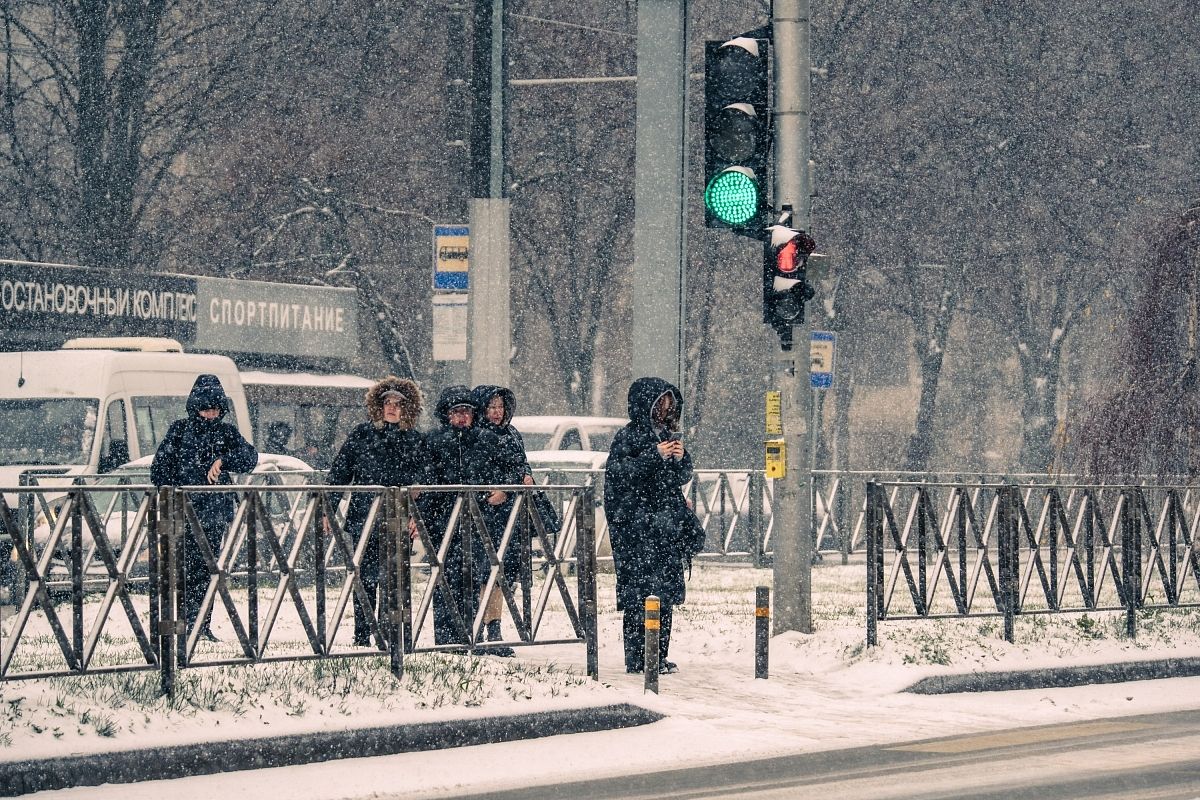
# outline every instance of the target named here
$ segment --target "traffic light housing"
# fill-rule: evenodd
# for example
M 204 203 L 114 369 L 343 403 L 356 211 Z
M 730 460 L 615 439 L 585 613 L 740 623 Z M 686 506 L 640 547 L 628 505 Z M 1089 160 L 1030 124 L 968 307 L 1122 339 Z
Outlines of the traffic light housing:
M 767 38 L 741 36 L 725 41 L 708 41 L 705 46 L 705 178 L 704 202 L 706 227 L 725 228 L 757 238 L 761 237 L 769 183 L 768 158 L 770 146 L 769 47 Z
M 763 287 L 763 320 L 777 331 L 784 349 L 790 349 L 792 340 L 792 327 L 803 323 L 806 302 L 814 297 L 815 291 L 806 281 L 807 258 L 815 249 L 815 241 L 805 232 L 780 224 L 768 227 L 770 237 L 764 244 Z

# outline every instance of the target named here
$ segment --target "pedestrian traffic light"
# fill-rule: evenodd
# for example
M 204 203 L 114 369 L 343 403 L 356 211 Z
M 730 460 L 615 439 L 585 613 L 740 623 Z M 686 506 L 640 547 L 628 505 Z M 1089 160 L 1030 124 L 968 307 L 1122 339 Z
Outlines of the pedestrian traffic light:
M 764 245 L 763 288 L 763 319 L 779 333 L 784 349 L 791 349 L 792 327 L 804 322 L 805 303 L 815 295 L 815 291 L 806 281 L 806 269 L 808 256 L 815 250 L 815 242 L 806 232 L 793 229 L 782 223 L 768 227 L 770 238 Z
M 760 238 L 768 183 L 768 154 L 770 145 L 769 64 L 767 38 L 741 36 L 725 41 L 708 41 L 705 47 L 705 180 L 704 201 L 706 227 L 731 228 L 736 232 Z

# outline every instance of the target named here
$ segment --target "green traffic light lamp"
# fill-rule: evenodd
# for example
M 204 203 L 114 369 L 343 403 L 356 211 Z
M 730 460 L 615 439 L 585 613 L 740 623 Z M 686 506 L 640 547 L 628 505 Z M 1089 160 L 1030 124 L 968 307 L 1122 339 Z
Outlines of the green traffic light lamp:
M 760 212 L 762 197 L 761 190 L 753 172 L 748 168 L 736 166 L 720 171 L 710 180 L 705 190 L 704 198 L 705 206 L 711 214 L 725 224 L 733 226 L 743 226 L 755 219 Z

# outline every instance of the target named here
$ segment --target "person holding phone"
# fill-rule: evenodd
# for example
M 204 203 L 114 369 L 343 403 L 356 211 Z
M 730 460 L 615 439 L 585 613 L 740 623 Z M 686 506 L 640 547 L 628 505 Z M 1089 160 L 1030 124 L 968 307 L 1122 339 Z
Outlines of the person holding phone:
M 678 671 L 677 665 L 667 659 L 672 629 L 673 607 L 685 600 L 685 562 L 703 546 L 703 533 L 681 490 L 692 478 L 692 460 L 679 433 L 682 398 L 677 388 L 659 377 L 642 377 L 633 382 L 628 393 L 629 423 L 615 435 L 606 464 L 604 502 L 616 573 L 617 606 L 623 613 L 623 636 L 626 672 L 634 673 L 644 671 L 645 645 L 643 618 L 645 598 L 654 594 L 660 601 L 660 671 L 666 675 Z

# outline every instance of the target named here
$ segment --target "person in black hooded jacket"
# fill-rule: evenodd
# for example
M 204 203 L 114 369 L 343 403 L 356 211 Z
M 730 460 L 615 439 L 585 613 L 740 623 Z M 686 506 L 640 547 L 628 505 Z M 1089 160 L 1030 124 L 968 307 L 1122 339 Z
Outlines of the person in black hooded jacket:
M 150 468 L 151 482 L 157 486 L 200 486 L 214 484 L 228 485 L 233 483 L 229 473 L 250 473 L 258 463 L 258 451 L 241 434 L 235 426 L 223 421 L 232 405 L 216 375 L 204 374 L 196 379 L 186 403 L 187 417 L 173 422 L 157 449 Z M 234 496 L 229 493 L 191 493 L 189 498 L 214 557 L 219 553 L 224 535 L 235 514 L 236 506 Z M 186 622 L 189 629 L 195 625 L 210 574 L 189 525 L 182 553 L 184 573 L 183 597 Z M 206 618 L 200 634 L 210 640 L 215 640 Z
M 497 453 L 494 482 L 500 484 L 533 485 L 534 481 L 521 434 L 511 423 L 516 407 L 515 395 L 509 388 L 491 385 L 479 385 L 473 391 L 473 398 L 480 414 L 479 426 L 496 434 L 497 440 Z M 530 534 L 526 525 L 520 525 L 514 531 L 503 561 L 503 579 L 510 585 L 517 583 L 521 578 L 523 554 L 526 548 L 524 541 Z M 486 506 L 484 513 L 493 544 L 498 547 L 516 500 L 515 496 L 510 496 L 502 504 Z M 502 637 L 500 621 L 503 601 L 501 594 L 497 589 L 484 602 L 488 641 L 500 641 Z M 512 651 L 501 647 L 500 654 L 507 654 Z
M 430 460 L 429 483 L 437 485 L 485 485 L 497 483 L 498 441 L 496 434 L 477 425 L 479 413 L 470 388 L 456 384 L 443 390 L 434 411 L 442 427 L 428 434 L 426 442 Z M 484 546 L 472 536 L 470 582 L 464 575 L 465 560 L 462 541 L 471 523 L 470 515 L 465 513 L 459 517 L 460 533 L 453 539 L 445 560 L 445 573 L 452 595 L 447 596 L 439 584 L 434 595 L 434 629 L 436 644 L 447 644 L 463 640 L 454 622 L 453 606 L 457 606 L 467 626 L 473 621 L 481 589 L 486 583 L 488 560 Z M 431 536 L 436 546 L 440 546 L 455 500 L 455 494 L 427 492 L 420 500 L 422 511 L 429 523 Z M 478 499 L 482 507 L 499 506 L 508 500 L 507 493 L 500 491 L 484 492 Z
M 411 380 L 389 376 L 376 383 L 366 394 L 366 406 L 369 419 L 352 430 L 336 456 L 328 473 L 328 484 L 332 486 L 360 485 L 403 486 L 427 483 L 428 456 L 423 435 L 415 430 L 422 408 L 422 397 L 418 386 Z M 360 570 L 361 581 L 373 607 L 376 601 L 381 561 L 379 552 L 381 513 L 377 517 L 362 556 Z M 346 526 L 356 546 L 360 542 L 374 497 L 370 492 L 352 493 L 346 516 Z M 368 646 L 370 642 L 372 609 L 364 608 L 356 592 L 354 598 L 354 630 L 353 641 L 356 646 Z M 334 494 L 330 499 L 335 506 L 342 497 Z
M 702 531 L 681 490 L 692 477 L 692 461 L 677 433 L 682 399 L 678 389 L 661 378 L 645 377 L 632 382 L 628 395 L 629 423 L 615 435 L 606 464 L 604 502 L 616 574 L 617 607 L 623 611 L 623 637 L 627 672 L 641 672 L 644 667 L 644 600 L 654 594 L 660 599 L 660 670 L 666 673 L 677 672 L 677 665 L 667 660 L 671 634 L 672 608 L 685 599 L 684 563 L 703 546 Z

